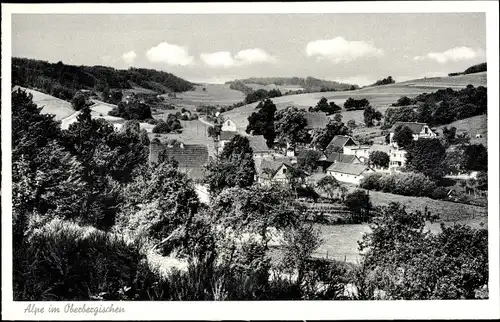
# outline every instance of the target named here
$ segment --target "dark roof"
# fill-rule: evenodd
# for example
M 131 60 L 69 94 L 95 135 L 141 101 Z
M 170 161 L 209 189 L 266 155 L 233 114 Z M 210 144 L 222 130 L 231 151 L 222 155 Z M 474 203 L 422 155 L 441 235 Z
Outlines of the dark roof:
M 342 148 L 346 145 L 357 145 L 357 143 L 350 136 L 346 136 L 336 135 L 330 142 L 326 148 L 327 153 L 328 155 L 330 151 L 335 148 Z
M 327 161 L 332 162 L 351 163 L 352 163 L 356 160 L 361 161 L 354 155 L 349 155 L 338 152 L 333 152 L 328 156 Z
M 374 144 L 370 147 L 369 151 L 371 152 L 380 151 L 384 152 L 388 154 L 390 153 L 391 146 L 390 145 Z
M 409 128 L 414 134 L 420 133 L 422 131 L 423 127 L 427 125 L 426 123 L 408 122 L 396 122 L 391 129 L 392 132 L 394 132 L 397 127 L 401 125 L 401 126 L 405 126 Z
M 341 173 L 355 175 L 359 175 L 369 169 L 370 168 L 365 165 L 359 164 L 354 164 L 342 163 L 338 162 L 331 165 L 327 170 L 328 171 Z
M 297 156 L 298 160 L 300 158 L 304 158 L 307 154 L 309 151 L 313 151 L 318 153 L 320 157 L 320 159 L 323 157 L 325 157 L 324 153 L 320 151 L 309 149 L 303 149 L 305 150 L 301 150 L 299 154 Z
M 306 112 L 304 115 L 307 121 L 307 124 L 306 129 L 308 129 L 325 128 L 329 122 L 329 118 L 327 117 L 326 113 L 320 112 Z
M 170 147 L 164 144 L 155 142 L 150 142 L 150 153 L 149 158 L 150 162 L 156 162 L 158 159 L 158 155 L 160 151 L 165 150 L 167 154 L 179 163 L 179 170 L 187 173 L 192 178 L 198 178 L 203 176 L 203 167 L 209 161 L 208 147 L 205 145 L 196 145 L 170 146 Z
M 259 167 L 256 169 L 257 171 L 258 176 L 263 176 L 264 174 L 264 169 L 269 169 L 274 171 L 272 172 L 275 172 L 284 164 L 288 166 L 292 166 L 291 159 L 287 158 L 280 158 L 278 159 L 272 160 L 268 160 L 266 159 L 261 162 Z
M 267 144 L 265 139 L 262 135 L 259 135 L 255 136 L 248 136 L 249 142 L 252 149 L 254 153 L 264 152 L 268 152 L 272 150 L 267 146 Z
M 220 140 L 229 141 L 235 136 L 239 133 L 238 132 L 232 131 L 221 131 L 220 136 Z

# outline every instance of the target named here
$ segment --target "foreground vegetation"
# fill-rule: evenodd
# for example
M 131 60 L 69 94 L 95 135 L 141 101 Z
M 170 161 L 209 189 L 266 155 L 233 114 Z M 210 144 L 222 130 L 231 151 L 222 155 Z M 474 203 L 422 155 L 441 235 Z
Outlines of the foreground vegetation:
M 51 116 L 43 115 L 26 92 L 17 91 L 12 94 L 13 223 L 14 299 L 19 300 L 270 300 L 311 299 L 450 299 L 487 297 L 488 269 L 487 230 L 457 225 L 443 228 L 440 233 L 432 234 L 424 230 L 425 220 L 436 220 L 428 214 L 407 211 L 396 203 L 379 209 L 380 216 L 373 219 L 372 231 L 361 241 L 360 248 L 364 253 L 362 262 L 357 265 L 314 259 L 310 256 L 321 244 L 319 233 L 305 219 L 301 206 L 295 202 L 295 195 L 281 186 L 263 187 L 254 183 L 252 176 L 243 176 L 235 170 L 252 171 L 251 158 L 240 157 L 252 153 L 247 142 L 233 142 L 225 146 L 222 157 L 207 167 L 209 181 L 215 188 L 212 202 L 207 206 L 199 203 L 192 180 L 178 170 L 177 164 L 160 153 L 158 163 L 147 164 L 147 135 L 139 129 L 137 121 L 128 121 L 118 133 L 103 119 L 91 119 L 88 108 L 83 108 L 78 120 L 64 131 Z M 270 242 L 276 235 L 280 236 L 280 257 L 274 261 L 269 256 Z M 172 264 L 153 265 L 152 258 L 159 257 Z M 216 175 L 225 170 L 227 175 Z

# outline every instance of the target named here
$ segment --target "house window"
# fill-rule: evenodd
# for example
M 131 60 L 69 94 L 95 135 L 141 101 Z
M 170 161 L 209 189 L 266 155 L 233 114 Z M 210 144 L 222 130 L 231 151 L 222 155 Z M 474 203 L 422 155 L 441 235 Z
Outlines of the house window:
M 284 168 L 283 169 L 283 174 L 286 174 L 286 170 L 288 169 Z
M 424 133 L 427 134 L 428 134 L 428 128 L 426 128 L 428 127 L 424 128 Z

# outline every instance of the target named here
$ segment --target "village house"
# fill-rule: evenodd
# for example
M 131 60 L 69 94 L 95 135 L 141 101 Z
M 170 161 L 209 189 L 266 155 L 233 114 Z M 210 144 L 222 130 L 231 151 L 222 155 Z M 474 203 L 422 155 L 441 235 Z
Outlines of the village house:
M 327 170 L 327 174 L 331 175 L 336 179 L 341 182 L 349 183 L 359 185 L 360 181 L 368 174 L 375 171 L 369 167 L 365 165 L 359 164 L 354 164 L 342 163 L 338 162 L 331 165 Z
M 257 170 L 257 182 L 264 185 L 270 185 L 272 182 L 285 184 L 289 183 L 289 173 L 294 170 L 290 168 L 293 167 L 289 159 L 284 158 L 277 160 L 268 160 L 266 159 L 261 161 Z
M 397 142 L 393 139 L 394 137 L 395 129 L 401 126 L 407 127 L 412 131 L 413 135 L 413 140 L 417 141 L 416 140 L 424 138 L 434 138 L 438 135 L 430 129 L 426 123 L 408 122 L 396 122 L 391 129 L 389 136 L 390 151 L 389 153 L 390 159 L 389 170 L 394 171 L 399 171 L 401 167 L 404 167 L 406 163 L 406 151 L 398 147 Z
M 356 146 L 348 145 L 343 147 L 343 154 L 356 156 L 361 162 L 362 163 L 368 162 L 369 158 L 370 150 L 370 146 L 364 146 L 358 145 Z
M 389 152 L 389 156 L 390 160 L 389 165 L 389 170 L 392 171 L 399 171 L 402 166 L 403 168 L 406 164 L 406 151 L 402 149 L 396 148 L 391 148 Z
M 333 152 L 339 152 L 344 153 L 344 148 L 347 147 L 355 147 L 359 145 L 354 141 L 352 137 L 349 136 L 337 135 L 330 142 L 327 146 L 324 152 L 328 155 Z
M 363 162 L 355 155 L 351 154 L 351 155 L 343 153 L 337 152 L 332 152 L 328 157 L 326 161 L 330 163 L 330 165 L 334 163 L 341 163 L 356 164 L 360 164 Z
M 265 138 L 261 135 L 256 135 L 254 136 L 248 136 L 249 142 L 251 147 L 253 151 L 253 155 L 254 159 L 260 158 L 264 158 L 272 155 L 273 154 L 273 150 L 268 147 Z
M 209 194 L 208 187 L 201 182 L 205 178 L 204 171 L 204 166 L 210 161 L 208 147 L 205 145 L 186 144 L 182 143 L 176 144 L 165 144 L 157 142 L 150 142 L 149 162 L 158 162 L 158 156 L 162 150 L 167 154 L 165 155 L 172 158 L 178 162 L 179 171 L 184 173 L 194 181 L 196 192 L 201 202 L 208 203 L 209 201 Z
M 221 131 L 219 136 L 217 152 L 220 153 L 223 149 L 225 144 L 226 144 L 238 134 L 240 134 L 238 132 L 234 131 Z
M 413 134 L 413 138 L 415 141 L 421 138 L 433 138 L 438 137 L 436 133 L 432 131 L 426 123 L 408 122 L 396 122 L 391 129 L 389 136 L 389 143 L 397 148 L 397 143 L 393 140 L 395 129 L 401 126 L 407 127 L 411 130 Z
M 235 122 L 229 119 L 225 119 L 223 123 L 221 129 L 221 131 L 225 131 L 236 132 L 238 131 L 238 129 Z

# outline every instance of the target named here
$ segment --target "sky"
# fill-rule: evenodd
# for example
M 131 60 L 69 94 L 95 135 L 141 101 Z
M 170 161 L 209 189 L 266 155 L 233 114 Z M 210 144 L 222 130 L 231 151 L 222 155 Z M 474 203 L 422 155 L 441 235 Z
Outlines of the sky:
M 344 14 L 160 14 L 156 15 L 92 14 L 12 14 L 12 56 L 31 58 L 77 65 L 103 65 L 123 69 L 131 67 L 150 68 L 166 71 L 193 82 L 219 83 L 234 79 L 253 77 L 312 77 L 340 81 L 363 86 L 389 76 L 399 81 L 425 77 L 441 76 L 464 70 L 472 65 L 486 61 L 485 13 L 468 13 Z

